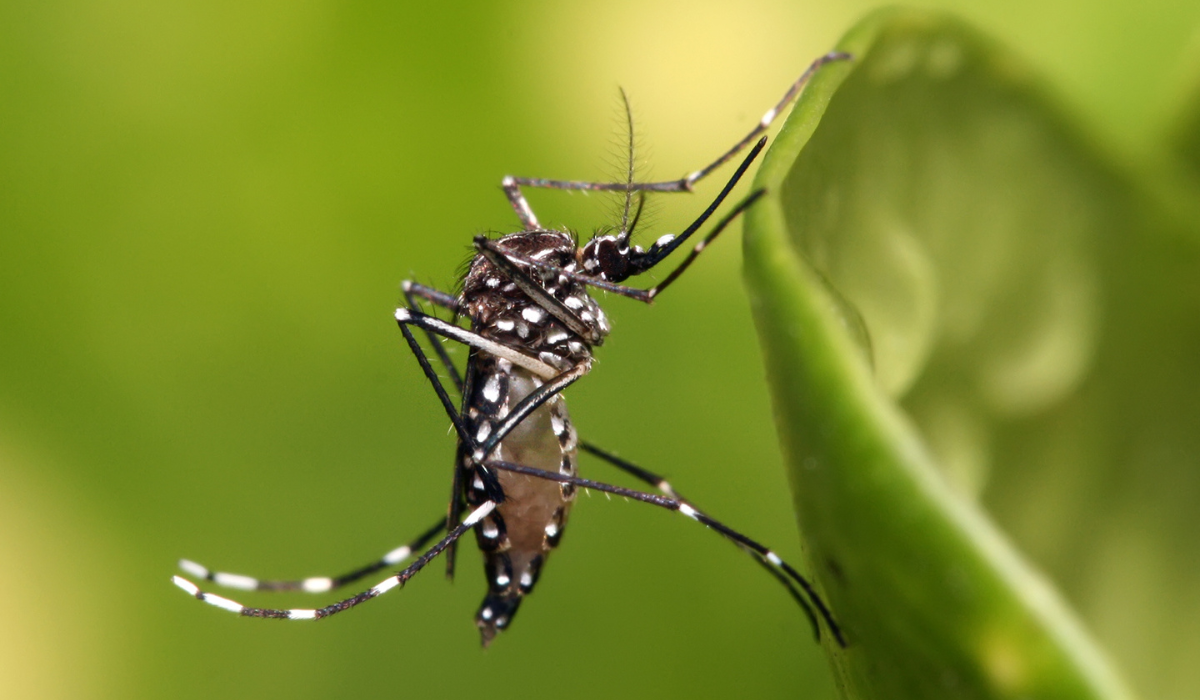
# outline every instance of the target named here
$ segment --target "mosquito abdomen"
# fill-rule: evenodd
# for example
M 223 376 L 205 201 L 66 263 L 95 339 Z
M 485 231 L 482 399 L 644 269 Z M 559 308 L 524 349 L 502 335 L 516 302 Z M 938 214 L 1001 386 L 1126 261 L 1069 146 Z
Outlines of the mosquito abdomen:
M 489 589 L 475 619 L 485 646 L 510 623 L 523 597 L 533 590 L 549 552 L 559 544 L 574 495 L 574 486 L 507 471 L 493 473 L 504 493 L 504 502 L 476 528 L 476 537 L 483 554 Z M 518 424 L 493 452 L 494 459 L 575 476 L 577 438 L 561 394 L 553 398 Z M 521 368 L 482 354 L 475 356 L 477 373 L 472 404 L 468 410 L 469 424 L 477 437 L 494 429 L 495 423 L 505 417 L 509 409 L 542 385 L 542 380 Z M 472 478 L 467 480 L 468 503 L 482 502 L 487 498 L 480 476 L 472 466 Z

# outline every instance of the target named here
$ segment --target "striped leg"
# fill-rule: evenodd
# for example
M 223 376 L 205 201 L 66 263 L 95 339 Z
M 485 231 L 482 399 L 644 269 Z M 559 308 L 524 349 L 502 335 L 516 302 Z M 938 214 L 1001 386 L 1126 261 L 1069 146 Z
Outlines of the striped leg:
M 822 610 L 838 642 L 842 644 L 840 631 L 819 600 L 811 586 L 789 565 L 772 552 L 760 546 L 757 550 L 738 539 L 725 533 L 728 528 L 716 528 L 724 535 L 745 552 L 783 585 L 808 618 L 818 639 L 820 635 L 817 617 L 809 598 L 813 599 Z M 484 446 L 477 448 L 474 455 L 475 459 L 485 459 L 484 455 L 490 455 L 491 449 L 526 415 L 587 371 L 585 369 L 569 379 L 565 376 L 576 372 L 565 373 L 558 378 L 565 381 L 559 386 L 544 385 L 538 397 L 531 395 L 510 415 L 510 419 L 492 437 Z M 651 472 L 619 458 L 589 443 L 583 442 L 580 447 L 662 492 L 681 506 L 700 513 L 692 504 L 675 491 L 665 479 Z M 748 200 L 717 226 L 667 281 L 674 278 L 725 226 L 733 218 L 753 200 Z M 457 311 L 457 302 L 452 296 L 433 290 L 439 297 L 435 299 L 425 292 L 421 296 L 449 309 Z M 455 385 L 461 392 L 462 381 L 455 367 L 446 357 L 441 357 L 442 363 Z M 804 591 L 798 590 L 792 579 L 797 579 Z M 451 408 L 448 395 L 444 400 L 449 412 Z M 425 357 L 414 348 L 419 361 Z M 415 339 L 410 339 L 410 345 L 415 345 Z M 430 376 L 432 367 L 425 373 Z M 438 395 L 446 394 L 443 388 Z M 429 364 L 426 359 L 421 365 Z M 655 289 L 661 289 L 664 284 Z
M 580 442 L 580 449 L 595 456 L 663 493 L 668 497 L 695 508 L 692 502 L 677 492 L 665 478 L 622 459 L 590 443 Z M 753 550 L 748 548 L 735 540 L 730 540 L 741 550 L 751 556 L 754 561 L 786 588 L 789 594 L 798 604 L 809 620 L 819 642 L 819 626 L 811 603 L 784 572 Z
M 540 227 L 537 219 L 521 191 L 522 187 L 568 190 L 635 192 L 691 192 L 697 182 L 731 159 L 757 139 L 786 107 L 797 97 L 804 86 L 818 69 L 827 63 L 852 59 L 848 53 L 832 52 L 815 60 L 789 88 L 780 101 L 767 111 L 747 135 L 710 164 L 677 180 L 660 182 L 595 182 L 555 180 L 539 178 L 521 178 L 506 176 L 502 182 L 502 190 L 527 231 Z
M 463 316 L 462 307 L 454 295 L 405 279 L 401 284 L 409 309 L 420 310 L 418 299 L 424 299 L 435 306 L 439 306 L 454 313 L 451 323 L 457 324 L 457 319 Z M 426 327 L 425 336 L 458 392 L 461 397 L 466 386 L 463 382 L 463 378 L 442 343 L 438 334 Z M 467 503 L 462 491 L 462 469 L 458 468 L 456 459 L 454 477 L 450 479 L 450 500 L 446 508 L 446 527 L 454 527 Z M 458 551 L 458 543 L 452 543 L 445 553 L 446 567 L 446 579 L 453 580 Z M 409 346 L 424 371 L 428 361 L 421 361 L 420 346 L 404 331 Z M 424 372 L 432 383 L 431 371 Z M 438 391 L 439 397 L 445 392 Z M 459 426 L 456 420 L 455 429 Z
M 456 320 L 460 315 L 460 306 L 457 298 L 453 295 L 406 279 L 401 286 L 409 308 L 419 310 L 418 299 L 424 299 L 436 305 L 447 309 L 453 312 Z M 457 391 L 461 396 L 463 389 L 463 379 L 455 367 L 448 353 L 439 341 L 438 335 L 430 330 L 426 329 L 425 334 L 440 362 L 449 372 Z
M 224 572 L 214 572 L 195 562 L 185 559 L 179 561 L 179 568 L 194 577 L 228 588 L 243 590 L 270 591 L 302 591 L 312 593 L 321 593 L 339 588 L 385 568 L 395 566 L 407 560 L 415 550 L 420 550 L 439 533 L 445 529 L 446 525 L 443 519 L 409 543 L 392 550 L 375 562 L 336 577 L 311 577 L 299 580 L 264 580 L 244 575 Z
M 385 579 L 368 590 L 320 609 L 272 609 L 250 608 L 239 603 L 217 595 L 201 591 L 193 582 L 178 576 L 173 577 L 174 584 L 193 597 L 215 606 L 246 617 L 298 620 L 321 619 L 347 610 L 401 586 L 458 539 L 494 510 L 496 504 L 491 501 L 486 501 L 469 514 L 465 520 L 404 570 Z
M 485 464 L 493 468 L 532 476 L 562 483 L 572 483 L 578 487 L 611 493 L 679 512 L 703 524 L 748 550 L 764 562 L 776 568 L 794 582 L 799 585 L 826 624 L 839 646 L 846 646 L 841 630 L 824 602 L 808 580 L 770 549 L 702 512 L 682 499 L 660 496 L 600 482 L 496 460 L 489 460 Z M 819 626 L 816 632 L 819 639 Z
M 413 325 L 447 338 L 485 351 L 495 356 L 509 361 L 544 379 L 552 379 L 561 372 L 557 368 L 512 348 L 488 339 L 478 334 L 437 318 L 406 307 L 396 309 L 395 318 L 401 326 Z

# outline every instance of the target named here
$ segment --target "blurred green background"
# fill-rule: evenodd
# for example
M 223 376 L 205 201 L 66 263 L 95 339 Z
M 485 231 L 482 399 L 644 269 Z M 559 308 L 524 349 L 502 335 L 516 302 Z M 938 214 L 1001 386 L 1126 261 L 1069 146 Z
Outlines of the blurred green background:
M 833 696 L 832 679 L 803 619 L 775 583 L 733 549 L 682 518 L 598 495 L 582 498 L 562 547 L 512 629 L 483 654 L 471 619 L 484 587 L 469 548 L 452 587 L 435 570 L 363 610 L 315 625 L 245 621 L 188 600 L 168 583 L 180 555 L 236 573 L 293 577 L 341 572 L 399 545 L 444 511 L 454 444 L 444 417 L 390 319 L 405 277 L 449 288 L 476 232 L 511 230 L 515 220 L 497 187 L 503 174 L 604 179 L 620 174 L 619 84 L 631 93 L 641 135 L 642 176 L 678 177 L 740 137 L 795 76 L 875 3 L 762 2 L 472 3 L 442 9 L 386 3 L 5 3 L 0 6 L 0 430 L 0 696 L 20 698 L 455 696 Z M 802 559 L 740 275 L 737 240 L 724 240 L 651 309 L 615 298 L 607 305 L 616 327 L 593 375 L 569 391 L 574 418 L 584 437 L 660 472 L 701 505 L 795 559 Z M 942 3 L 1026 56 L 1116 159 L 1156 159 L 1200 49 L 1200 5 L 1183 1 L 1099 8 L 1090 2 Z M 537 192 L 531 200 L 544 222 L 587 231 L 612 221 L 612 203 L 604 198 Z M 1136 685 L 1186 697 L 1179 680 L 1154 678 L 1155 659 L 1138 655 L 1126 629 L 1111 620 L 1097 633 L 1102 644 L 1120 640 L 1118 660 Z M 699 195 L 656 199 L 646 240 L 684 225 L 714 191 L 712 182 Z M 586 459 L 585 475 L 611 479 L 608 468 Z M 250 605 L 276 604 L 269 596 L 239 594 Z M 292 595 L 277 604 L 308 607 L 316 601 Z

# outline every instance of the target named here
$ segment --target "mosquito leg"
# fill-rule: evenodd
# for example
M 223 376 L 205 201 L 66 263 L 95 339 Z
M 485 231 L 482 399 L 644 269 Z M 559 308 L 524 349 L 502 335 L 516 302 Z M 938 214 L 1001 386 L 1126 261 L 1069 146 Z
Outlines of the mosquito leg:
M 677 492 L 673 488 L 664 477 L 642 468 L 594 445 L 585 441 L 580 441 L 579 448 L 583 451 L 593 455 L 661 492 L 669 498 L 681 501 L 687 500 Z
M 272 609 L 250 608 L 236 602 L 214 594 L 201 591 L 193 582 L 179 576 L 172 577 L 175 585 L 197 599 L 242 616 L 251 617 L 296 620 L 320 619 L 342 612 L 381 595 L 397 587 L 401 587 L 432 560 L 494 510 L 497 504 L 489 500 L 472 511 L 464 521 L 402 571 L 385 579 L 368 590 L 320 609 Z
M 447 508 L 447 512 L 444 524 L 444 529 L 448 530 L 454 527 L 459 521 L 465 505 L 465 499 L 463 491 L 463 471 L 459 466 L 460 461 L 456 459 L 453 471 L 452 486 Z M 446 553 L 446 578 L 452 582 L 454 578 L 458 543 L 454 541 L 448 547 Z
M 832 62 L 850 60 L 854 57 L 847 53 L 834 51 L 817 58 L 790 87 L 778 103 L 766 112 L 755 127 L 741 140 L 709 165 L 686 176 L 682 181 L 686 183 L 685 189 L 690 190 L 694 184 L 728 161 L 763 133 L 785 108 L 790 103 L 797 98 L 803 88 L 815 73 L 823 66 Z
M 759 543 L 700 511 L 688 503 L 679 499 L 656 495 L 582 478 L 496 460 L 488 460 L 484 465 L 497 469 L 524 474 L 562 483 L 571 483 L 581 488 L 597 490 L 629 498 L 681 513 L 707 526 L 727 538 L 753 552 L 765 562 L 775 567 L 801 587 L 840 646 L 846 646 L 841 630 L 828 608 L 809 581 L 771 550 Z M 819 635 L 819 628 L 815 633 Z
M 466 428 L 462 416 L 455 407 L 424 352 L 405 323 L 401 321 L 400 328 L 411 350 L 438 397 L 460 440 L 473 453 L 477 453 L 479 448 L 477 443 Z M 504 502 L 504 493 L 495 476 L 486 470 L 482 470 L 487 497 L 498 503 Z M 453 500 L 449 507 L 447 527 L 451 527 L 458 510 Z M 402 312 L 418 314 L 408 309 L 402 308 L 397 310 L 397 318 L 400 318 Z M 455 481 L 461 486 L 457 463 L 456 464 Z M 420 314 L 426 319 L 437 320 Z M 443 324 L 452 328 L 459 327 Z
M 620 470 L 653 487 L 674 500 L 694 506 L 689 500 L 677 492 L 664 477 L 633 464 L 587 442 L 581 442 L 579 446 L 582 450 L 599 458 Z M 815 630 L 819 639 L 819 628 L 814 610 L 809 602 L 786 574 L 753 551 L 739 543 L 733 542 L 740 549 L 750 555 L 757 564 L 774 577 L 783 585 L 794 600 L 798 603 Z
M 828 63 L 852 58 L 848 53 L 830 52 L 814 61 L 790 87 L 780 101 L 765 113 L 756 126 L 732 147 L 708 165 L 677 180 L 656 182 L 633 183 L 625 182 L 601 182 L 505 177 L 501 185 L 508 199 L 527 230 L 536 229 L 539 225 L 520 189 L 524 187 L 563 190 L 612 191 L 691 192 L 696 183 L 727 162 L 763 134 L 780 113 L 797 97 L 804 86 L 818 69 Z
M 475 446 L 475 442 L 463 423 L 462 417 L 450 398 L 424 352 L 408 328 L 407 324 L 402 321 L 399 325 L 409 347 L 438 397 L 447 415 L 450 419 L 460 440 L 469 445 Z M 408 313 L 417 313 L 404 308 L 396 310 L 398 320 L 402 311 Z
M 401 282 L 401 287 L 411 307 L 415 307 L 414 299 L 419 298 L 424 299 L 440 307 L 448 309 L 457 315 L 462 314 L 458 298 L 453 295 L 434 288 L 408 280 Z
M 515 178 L 511 176 L 505 176 L 502 181 L 501 187 L 525 230 L 535 230 L 541 227 L 537 218 L 520 189 L 521 184 L 532 186 L 538 186 L 531 181 L 523 178 Z
M 422 299 L 453 312 L 456 320 L 463 312 L 457 296 L 406 279 L 401 285 L 410 309 L 417 308 L 417 298 Z M 443 346 L 438 335 L 433 331 L 425 330 L 425 334 L 460 396 L 465 396 L 464 379 Z M 464 505 L 462 490 L 462 472 L 456 460 L 450 498 L 447 509 L 446 529 L 452 528 L 459 522 Z M 453 542 L 446 551 L 446 577 L 453 580 L 457 550 L 457 542 Z
M 509 361 L 528 370 L 543 379 L 552 379 L 560 373 L 558 369 L 542 361 L 524 354 L 518 350 L 485 338 L 478 334 L 412 309 L 401 307 L 396 310 L 395 315 L 397 321 L 403 328 L 408 325 L 413 325 L 478 349 L 483 350 L 495 356 Z
M 373 563 L 336 577 L 311 577 L 299 580 L 264 580 L 248 576 L 223 572 L 214 572 L 195 562 L 185 559 L 179 561 L 179 568 L 192 576 L 227 588 L 263 591 L 302 591 L 312 593 L 320 593 L 336 589 L 382 569 L 399 564 L 408 559 L 414 551 L 422 548 L 439 533 L 445 529 L 445 520 L 441 520 L 435 525 L 407 544 L 392 550 Z
M 423 299 L 453 312 L 456 318 L 460 313 L 459 301 L 455 296 L 430 287 L 406 280 L 401 285 L 409 308 L 419 309 L 417 299 Z M 448 373 L 459 394 L 463 392 L 463 379 L 446 350 L 441 343 L 436 333 L 425 329 L 425 333 L 439 360 Z

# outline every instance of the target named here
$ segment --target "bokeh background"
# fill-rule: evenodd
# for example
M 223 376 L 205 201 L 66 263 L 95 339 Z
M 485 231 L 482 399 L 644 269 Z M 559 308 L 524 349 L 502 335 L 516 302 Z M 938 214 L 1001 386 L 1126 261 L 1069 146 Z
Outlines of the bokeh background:
M 470 548 L 452 586 L 435 569 L 355 613 L 317 624 L 246 621 L 186 599 L 168 581 L 178 557 L 255 575 L 293 577 L 341 572 L 402 543 L 443 512 L 454 446 L 446 421 L 390 319 L 405 278 L 451 288 L 476 232 L 510 230 L 515 220 L 497 186 L 503 174 L 596 179 L 621 175 L 620 84 L 633 95 L 643 176 L 676 177 L 696 168 L 742 135 L 800 71 L 876 3 L 750 2 L 467 3 L 452 5 L 313 1 L 0 3 L 0 571 L 0 696 L 7 698 L 510 696 L 612 697 L 833 696 L 830 675 L 801 615 L 774 582 L 727 545 L 682 518 L 598 495 L 582 497 L 564 542 L 512 629 L 483 654 L 471 619 L 484 587 Z M 652 308 L 610 299 L 615 331 L 592 376 L 570 390 L 573 415 L 585 437 L 660 472 L 706 509 L 802 560 L 745 297 L 736 234 L 721 242 Z M 1116 159 L 1155 157 L 1200 51 L 1200 5 L 1182 0 L 1145 5 L 1023 1 L 922 3 L 953 9 L 1026 56 Z M 531 200 L 545 222 L 588 231 L 613 220 L 613 203 L 605 198 L 535 192 Z M 648 240 L 686 225 L 718 182 L 694 196 L 661 197 L 652 204 Z M 325 601 L 241 594 L 243 603 L 303 607 Z M 584 461 L 588 476 L 611 478 L 605 465 Z

